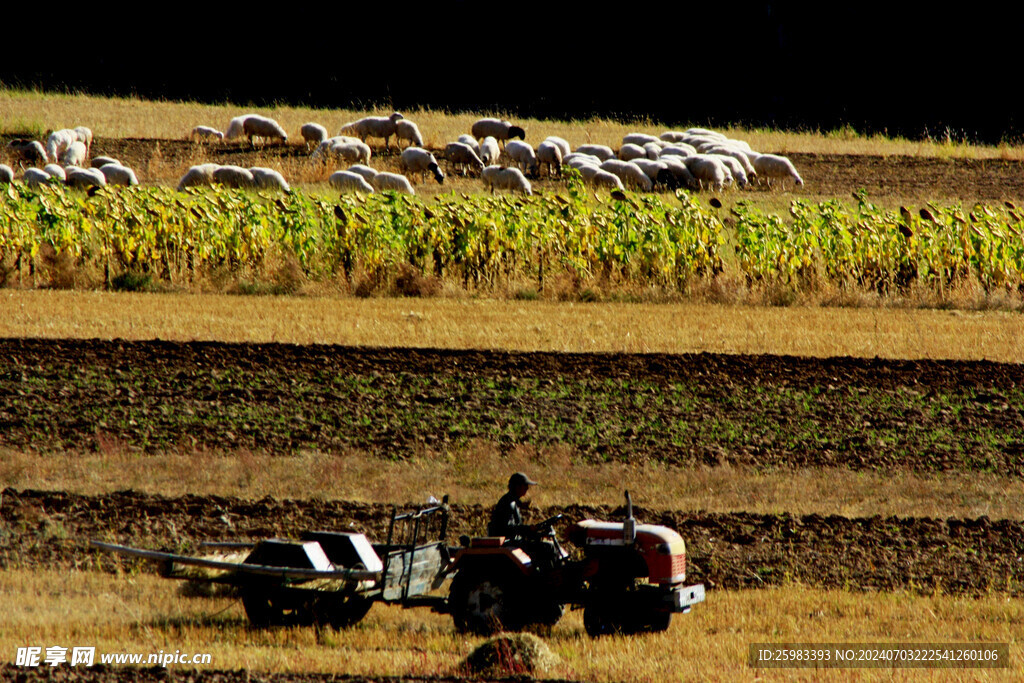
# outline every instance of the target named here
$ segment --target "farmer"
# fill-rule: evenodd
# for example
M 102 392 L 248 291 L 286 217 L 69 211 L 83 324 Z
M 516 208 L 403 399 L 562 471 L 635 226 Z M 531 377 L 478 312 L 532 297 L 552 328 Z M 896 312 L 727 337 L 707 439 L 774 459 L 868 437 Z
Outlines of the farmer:
M 499 500 L 493 509 L 487 532 L 489 536 L 504 536 L 510 539 L 522 539 L 531 533 L 532 529 L 529 525 L 524 525 L 520 507 L 527 507 L 519 502 L 526 494 L 530 486 L 538 483 L 529 479 L 524 472 L 516 472 L 510 476 L 508 483 L 508 490 Z

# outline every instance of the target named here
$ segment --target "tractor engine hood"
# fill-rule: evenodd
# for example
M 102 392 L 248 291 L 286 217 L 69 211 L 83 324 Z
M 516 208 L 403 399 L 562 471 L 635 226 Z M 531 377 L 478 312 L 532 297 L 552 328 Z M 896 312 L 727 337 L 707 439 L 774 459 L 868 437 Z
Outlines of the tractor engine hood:
M 629 525 L 622 522 L 605 522 L 588 519 L 575 524 L 570 528 L 568 538 L 585 552 L 600 552 L 606 549 L 631 549 L 644 559 L 648 568 L 650 581 L 654 583 L 671 584 L 685 582 L 685 542 L 677 532 L 662 525 L 635 524 L 635 536 L 631 541 Z

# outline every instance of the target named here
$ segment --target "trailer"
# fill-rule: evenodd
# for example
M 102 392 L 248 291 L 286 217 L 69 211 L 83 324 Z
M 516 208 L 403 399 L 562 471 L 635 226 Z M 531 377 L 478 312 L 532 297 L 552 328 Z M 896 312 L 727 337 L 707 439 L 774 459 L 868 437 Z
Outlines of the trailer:
M 326 624 L 339 629 L 358 623 L 376 601 L 408 607 L 421 606 L 444 608 L 445 598 L 428 595 L 444 582 L 450 562 L 450 550 L 446 543 L 449 513 L 448 496 L 440 503 L 401 513 L 393 507 L 385 543 L 371 544 L 364 534 L 345 531 L 313 531 L 303 533 L 298 540 L 282 539 L 207 542 L 200 545 L 205 554 L 193 556 L 141 549 L 93 540 L 93 548 L 160 563 L 160 576 L 201 584 L 228 585 L 239 595 L 249 621 L 256 627 Z

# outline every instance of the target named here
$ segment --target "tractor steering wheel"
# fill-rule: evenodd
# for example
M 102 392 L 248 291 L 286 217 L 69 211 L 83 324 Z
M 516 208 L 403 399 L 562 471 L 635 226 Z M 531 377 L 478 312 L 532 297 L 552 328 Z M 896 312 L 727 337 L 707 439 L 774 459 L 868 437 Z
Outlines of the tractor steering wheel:
M 551 529 L 553 525 L 564 518 L 564 514 L 557 514 L 531 526 L 532 530 L 538 534 Z

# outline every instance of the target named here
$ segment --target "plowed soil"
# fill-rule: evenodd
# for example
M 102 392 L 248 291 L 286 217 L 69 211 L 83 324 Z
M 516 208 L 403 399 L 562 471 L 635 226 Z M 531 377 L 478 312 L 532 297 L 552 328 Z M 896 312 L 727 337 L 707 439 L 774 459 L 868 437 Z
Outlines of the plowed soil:
M 388 459 L 449 450 L 479 439 L 509 450 L 521 445 L 569 447 L 579 457 L 589 461 L 660 462 L 677 465 L 739 464 L 756 467 L 796 466 L 1024 474 L 1024 366 L 986 362 L 825 359 L 766 356 L 519 353 L 250 344 L 0 339 L 0 446 L 44 450 L 90 450 L 112 439 L 140 452 L 247 449 L 274 454 L 313 450 L 329 453 L 362 452 Z
M 706 583 L 709 587 L 758 588 L 792 580 L 819 587 L 871 590 L 905 589 L 927 592 L 938 589 L 946 593 L 977 594 L 993 589 L 1024 594 L 1024 522 L 1003 520 L 903 518 L 769 515 L 740 513 L 720 514 L 638 508 L 634 512 L 642 522 L 666 525 L 677 530 L 687 542 L 688 580 Z M 357 529 L 376 542 L 386 537 L 390 505 L 338 501 L 265 499 L 256 501 L 210 496 L 163 497 L 127 491 L 95 496 L 40 491 L 4 489 L 0 506 L 0 567 L 114 568 L 117 557 L 93 550 L 87 544 L 92 539 L 176 552 L 194 552 L 200 541 L 298 537 L 303 531 Z M 452 504 L 449 544 L 462 534 L 483 535 L 489 512 L 485 507 Z M 568 506 L 531 510 L 534 521 L 562 512 L 569 520 L 623 518 L 623 508 Z
M 808 194 L 844 197 L 862 187 L 872 198 L 893 197 L 923 201 L 943 199 L 970 201 L 1018 200 L 1024 196 L 1024 162 L 998 159 L 945 159 L 921 157 L 793 153 L 788 154 L 805 181 L 804 187 L 788 188 L 794 195 Z M 208 161 L 247 167 L 278 163 L 301 162 L 309 156 L 304 146 L 294 144 L 269 146 L 255 151 L 244 144 L 202 145 L 189 141 L 128 138 L 99 138 L 94 141 L 92 154 L 111 156 L 140 171 L 140 181 L 152 183 L 174 184 L 187 166 Z M 382 148 L 374 147 L 375 167 L 396 166 L 394 149 L 387 155 Z M 538 187 L 556 187 L 555 183 L 540 181 Z M 0 136 L 4 144 L 13 135 Z

